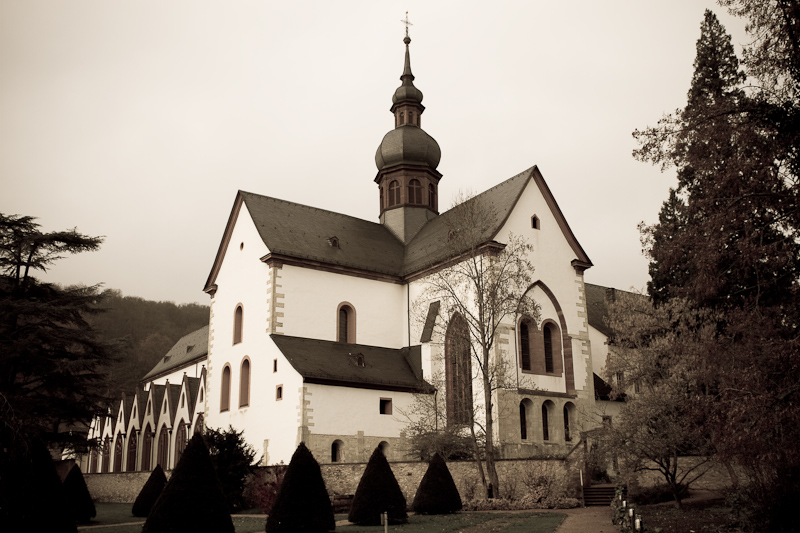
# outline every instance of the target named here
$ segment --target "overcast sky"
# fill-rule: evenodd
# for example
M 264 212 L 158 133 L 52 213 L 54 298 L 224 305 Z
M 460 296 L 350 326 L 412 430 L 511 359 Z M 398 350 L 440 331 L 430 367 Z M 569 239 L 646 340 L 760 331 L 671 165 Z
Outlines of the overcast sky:
M 642 256 L 637 223 L 653 223 L 676 175 L 632 159 L 632 130 L 655 124 L 663 114 L 685 105 L 703 10 L 711 7 L 732 35 L 738 54 L 746 40 L 743 23 L 709 0 L 574 0 L 570 2 L 382 1 L 39 0 L 0 0 L 0 213 L 37 216 L 45 231 L 77 227 L 81 233 L 106 236 L 101 250 L 62 260 L 48 276 L 49 281 L 103 285 L 149 299 L 209 303 L 202 291 L 238 189 L 336 211 L 372 221 L 379 219 L 374 150 L 394 124 L 389 109 L 403 66 L 403 17 L 409 11 L 412 69 L 426 106 L 422 126 L 442 147 L 440 206 L 447 207 L 458 190 L 480 192 L 534 165 L 538 165 L 575 234 L 595 266 L 586 272 L 585 281 L 623 289 L 644 287 L 648 279 L 646 259 Z

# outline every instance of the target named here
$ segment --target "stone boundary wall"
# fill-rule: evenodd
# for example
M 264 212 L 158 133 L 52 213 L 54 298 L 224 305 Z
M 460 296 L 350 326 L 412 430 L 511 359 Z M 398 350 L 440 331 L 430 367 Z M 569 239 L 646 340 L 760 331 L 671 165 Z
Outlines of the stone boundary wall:
M 83 474 L 92 499 L 98 502 L 133 503 L 139 492 L 150 476 L 150 472 L 127 473 Z M 524 476 L 529 473 L 539 473 L 543 471 L 551 471 L 558 476 L 567 476 L 567 469 L 562 459 L 529 459 L 525 460 L 498 460 L 496 464 L 501 483 L 500 496 L 519 497 L 525 493 Z M 354 494 L 367 463 L 336 463 L 320 465 L 329 494 Z M 482 486 L 475 463 L 471 461 L 455 461 L 447 463 L 463 501 L 482 496 Z M 392 470 L 409 504 L 413 501 L 418 486 L 427 469 L 428 463 L 411 460 L 410 462 L 389 462 Z M 275 467 L 268 466 L 258 468 L 267 470 Z M 171 471 L 166 471 L 167 478 L 171 477 Z M 570 479 L 578 476 L 575 471 Z
M 724 492 L 727 492 L 733 484 L 730 473 L 726 467 L 718 462 L 712 461 L 700 467 L 702 469 L 709 469 L 698 480 L 692 483 L 691 488 Z M 651 471 L 641 471 L 636 474 L 635 482 L 642 486 L 652 486 L 666 483 L 661 472 L 649 470 Z M 678 474 L 679 476 L 689 468 L 693 467 L 704 458 L 692 457 L 678 457 Z M 739 483 L 746 483 L 747 479 L 743 472 L 736 468 L 734 471 Z

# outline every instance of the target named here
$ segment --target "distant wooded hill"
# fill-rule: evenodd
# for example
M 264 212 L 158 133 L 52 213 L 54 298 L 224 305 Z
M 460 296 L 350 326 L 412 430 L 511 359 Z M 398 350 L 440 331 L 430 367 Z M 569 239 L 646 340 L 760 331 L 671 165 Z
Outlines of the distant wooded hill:
M 109 289 L 103 292 L 103 300 L 97 305 L 106 311 L 88 318 L 101 339 L 114 343 L 114 350 L 119 360 L 112 368 L 108 377 L 109 392 L 115 397 L 119 397 L 120 392 L 133 392 L 139 381 L 174 344 L 183 336 L 208 324 L 209 318 L 209 307 L 197 304 L 176 304 L 172 302 L 153 301 L 133 296 L 124 296 L 120 290 Z

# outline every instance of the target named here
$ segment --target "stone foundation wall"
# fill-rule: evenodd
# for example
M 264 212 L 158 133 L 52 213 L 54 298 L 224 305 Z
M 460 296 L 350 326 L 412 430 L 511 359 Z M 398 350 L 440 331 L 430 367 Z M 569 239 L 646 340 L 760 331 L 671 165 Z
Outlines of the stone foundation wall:
M 86 482 L 89 492 L 94 500 L 98 502 L 121 503 L 133 503 L 152 472 L 131 472 L 127 473 L 84 474 L 84 478 Z M 169 480 L 171 475 L 171 471 L 164 473 Z

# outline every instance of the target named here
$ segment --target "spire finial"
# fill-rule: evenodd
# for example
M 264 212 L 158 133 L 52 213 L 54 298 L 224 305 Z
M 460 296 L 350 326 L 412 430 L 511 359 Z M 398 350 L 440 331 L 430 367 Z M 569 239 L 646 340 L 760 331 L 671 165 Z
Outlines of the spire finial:
M 406 15 L 405 19 L 401 19 L 401 22 L 403 22 L 405 26 L 405 39 L 403 40 L 408 39 L 410 42 L 409 31 L 409 26 L 410 26 L 414 25 L 408 20 L 408 11 L 406 11 Z

